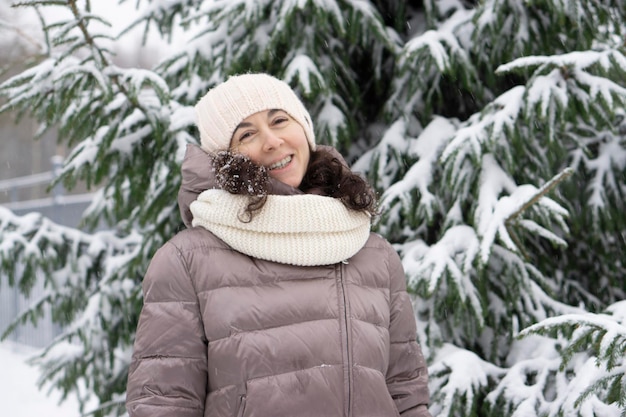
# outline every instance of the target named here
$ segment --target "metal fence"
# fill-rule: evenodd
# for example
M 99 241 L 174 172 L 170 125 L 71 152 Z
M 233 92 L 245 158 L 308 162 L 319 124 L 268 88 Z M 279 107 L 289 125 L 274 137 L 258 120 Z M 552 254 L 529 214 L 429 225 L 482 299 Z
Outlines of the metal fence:
M 33 212 L 38 212 L 58 224 L 73 227 L 77 227 L 82 214 L 93 198 L 93 194 L 66 195 L 62 185 L 56 185 L 51 191 L 50 195 L 44 198 L 19 201 L 19 189 L 51 184 L 57 176 L 61 167 L 62 157 L 56 156 L 51 159 L 53 169 L 47 172 L 4 180 L 0 181 L 0 192 L 8 192 L 11 201 L 1 204 L 18 215 L 22 215 Z M 7 276 L 0 276 L 0 333 L 2 333 L 19 314 L 27 309 L 34 301 L 39 299 L 44 292 L 43 282 L 37 282 L 28 297 L 23 296 L 17 288 L 9 287 Z M 8 338 L 13 341 L 35 347 L 43 347 L 50 343 L 62 330 L 59 326 L 53 323 L 48 310 L 36 326 L 29 323 L 18 327 Z

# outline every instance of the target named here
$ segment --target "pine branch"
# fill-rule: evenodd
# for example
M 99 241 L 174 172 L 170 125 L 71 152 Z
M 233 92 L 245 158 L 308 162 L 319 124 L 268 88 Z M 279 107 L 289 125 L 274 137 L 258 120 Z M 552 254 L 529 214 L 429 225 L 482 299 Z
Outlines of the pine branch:
M 589 398 L 592 394 L 606 398 L 607 403 L 616 403 L 623 407 L 626 399 L 626 385 L 622 384 L 626 373 L 626 364 L 623 360 L 626 356 L 626 327 L 623 322 L 623 310 L 626 304 L 619 302 L 609 308 L 608 312 L 614 312 L 616 316 L 604 314 L 570 314 L 549 318 L 527 328 L 520 332 L 519 337 L 523 338 L 533 334 L 547 335 L 553 338 L 561 337 L 565 345 L 562 349 L 560 370 L 563 372 L 574 356 L 580 352 L 589 352 L 597 367 L 603 366 L 604 371 L 596 381 L 590 381 L 586 389 L 582 391 L 576 400 L 576 405 L 579 406 Z M 610 391 L 605 389 L 610 386 Z
M 441 417 L 470 416 L 479 415 L 480 406 L 482 402 L 490 384 L 495 380 L 502 378 L 505 374 L 505 370 L 496 366 L 482 359 L 473 352 L 446 343 L 440 350 L 441 355 L 429 369 L 430 386 L 433 393 L 432 398 L 436 404 L 441 404 L 442 406 L 437 415 Z
M 92 50 L 96 51 L 96 55 L 99 59 L 96 62 L 99 69 L 104 72 L 104 69 L 112 66 L 101 48 L 97 46 L 94 38 L 89 31 L 86 24 L 86 21 L 82 15 L 77 5 L 77 0 L 68 0 L 68 4 L 74 16 L 77 20 L 77 25 L 81 32 L 87 45 L 89 45 Z M 150 121 L 150 112 L 140 104 L 137 98 L 129 93 L 125 86 L 120 83 L 118 74 L 112 73 L 110 76 L 111 80 L 133 106 L 141 110 Z M 89 2 L 87 2 L 85 7 L 89 8 Z
M 519 217 L 521 213 L 522 213 L 536 203 L 545 195 L 549 192 L 561 182 L 567 178 L 572 175 L 573 171 L 570 167 L 566 168 L 550 180 L 543 186 L 539 189 L 535 196 L 528 201 L 524 204 L 517 210 L 508 217 L 505 221 L 505 223 L 510 224 Z

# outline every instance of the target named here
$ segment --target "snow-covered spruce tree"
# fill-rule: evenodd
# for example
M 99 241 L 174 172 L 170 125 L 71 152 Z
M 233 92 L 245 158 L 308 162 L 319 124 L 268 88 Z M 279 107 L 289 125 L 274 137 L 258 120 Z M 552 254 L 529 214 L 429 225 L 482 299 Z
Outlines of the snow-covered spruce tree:
M 38 359 L 47 381 L 100 407 L 95 416 L 121 415 L 135 322 L 141 303 L 139 283 L 152 253 L 181 227 L 174 198 L 179 184 L 178 170 L 186 144 L 197 141 L 191 105 L 212 85 L 239 71 L 267 71 L 289 81 L 301 94 L 314 115 L 319 141 L 334 144 L 370 176 L 382 193 L 384 213 L 377 228 L 395 244 L 403 257 L 411 290 L 415 293 L 421 343 L 429 359 L 434 416 L 617 415 L 626 395 L 624 372 L 624 297 L 624 209 L 626 65 L 623 24 L 626 14 L 621 1 L 495 0 L 478 3 L 428 0 L 414 7 L 403 1 L 327 0 L 143 1 L 135 24 L 145 25 L 148 34 L 169 39 L 173 33 L 186 40 L 175 53 L 150 70 L 118 67 L 107 47 L 113 34 L 90 12 L 89 1 L 26 0 L 21 3 L 45 11 L 47 7 L 66 7 L 69 19 L 45 27 L 40 62 L 0 86 L 7 103 L 1 109 L 31 114 L 41 122 L 41 131 L 56 127 L 60 141 L 74 147 L 65 162 L 62 179 L 68 187 L 80 179 L 100 191 L 84 218 L 87 225 L 109 222 L 111 230 L 90 233 L 64 228 L 35 215 L 22 217 L 0 210 L 0 252 L 3 272 L 26 292 L 35 279 L 44 279 L 49 293 L 20 320 L 37 319 L 44 304 L 51 305 L 54 319 L 65 326 L 65 332 Z
M 582 415 L 618 415 L 625 404 L 623 307 L 611 306 L 608 311 L 620 311 L 614 320 L 588 315 L 604 309 L 624 297 L 624 205 L 626 162 L 624 119 L 626 64 L 624 53 L 624 4 L 616 2 L 491 0 L 468 9 L 460 2 L 426 2 L 425 19 L 415 19 L 417 27 L 404 35 L 384 113 L 389 126 L 380 142 L 360 160 L 358 167 L 373 166 L 370 172 L 384 193 L 385 216 L 379 230 L 399 245 L 411 286 L 418 295 L 416 305 L 432 366 L 433 413 L 446 416 L 489 415 Z M 566 336 L 557 340 L 535 337 L 519 341 L 515 337 L 521 329 L 545 318 L 567 314 L 567 319 L 545 322 L 525 332 Z

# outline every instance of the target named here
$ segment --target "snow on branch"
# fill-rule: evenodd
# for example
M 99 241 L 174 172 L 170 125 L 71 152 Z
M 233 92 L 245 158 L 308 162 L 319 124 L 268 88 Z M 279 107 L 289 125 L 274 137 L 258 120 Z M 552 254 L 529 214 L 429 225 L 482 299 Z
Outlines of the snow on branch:
M 574 160 L 581 160 L 584 165 L 589 171 L 594 173 L 593 177 L 589 180 L 588 189 L 590 195 L 588 199 L 588 204 L 593 210 L 594 214 L 597 218 L 600 211 L 610 207 L 613 203 L 613 205 L 620 207 L 618 202 L 617 206 L 614 201 L 621 202 L 623 191 L 623 179 L 619 176 L 626 168 L 626 149 L 622 144 L 623 140 L 621 136 L 606 132 L 593 138 L 595 143 L 589 143 L 594 146 L 597 142 L 597 154 L 591 155 L 583 149 L 579 149 L 574 152 Z M 614 198 L 613 202 L 608 198 L 611 194 Z
M 331 95 L 324 97 L 321 110 L 319 112 L 317 118 L 317 123 L 320 128 L 326 131 L 330 140 L 330 145 L 337 146 L 339 142 L 340 132 L 345 129 L 348 123 L 347 117 L 345 113 L 335 102 L 340 103 L 344 103 L 341 97 L 335 94 L 331 94 Z
M 506 410 L 506 415 L 518 417 L 532 415 L 539 415 L 548 417 L 571 416 L 587 417 L 604 416 L 619 416 L 620 406 L 609 399 L 609 391 L 604 383 L 607 373 L 597 366 L 594 358 L 581 352 L 575 353 L 569 363 L 562 365 L 561 347 L 568 339 L 560 337 L 556 340 L 537 335 L 526 335 L 523 339 L 515 341 L 509 354 L 509 362 L 514 364 L 506 370 L 506 374 L 487 396 L 487 405 L 499 414 Z
M 520 333 L 520 337 L 527 337 L 534 334 L 545 335 L 559 339 L 564 346 L 561 350 L 560 370 L 565 369 L 570 363 L 575 362 L 582 352 L 586 352 L 590 357 L 588 361 L 591 372 L 577 373 L 586 376 L 584 384 L 574 390 L 570 390 L 570 395 L 575 394 L 575 399 L 570 407 L 573 409 L 589 407 L 597 397 L 601 397 L 602 401 L 609 405 L 617 405 L 622 408 L 626 406 L 626 363 L 624 359 L 626 355 L 626 301 L 621 301 L 608 307 L 605 314 L 584 313 L 576 314 L 565 314 L 560 316 L 548 318 L 525 329 Z M 566 405 L 562 404 L 561 409 Z M 593 378 L 588 377 L 593 374 Z
M 314 7 L 325 10 L 330 14 L 334 16 L 338 23 L 342 24 L 343 20 L 340 8 L 336 1 L 332 0 L 287 0 L 283 2 L 283 5 L 279 17 L 284 18 L 295 10 L 301 10 L 305 8 L 308 3 L 312 3 Z M 255 3 L 257 0 L 247 0 L 251 3 Z
M 499 294 L 494 291 L 488 302 L 491 309 L 502 318 L 510 319 L 512 311 L 516 316 L 513 320 L 513 327 L 506 329 L 513 335 L 518 335 L 520 327 L 546 318 L 556 314 L 580 313 L 582 310 L 564 303 L 554 298 L 550 295 L 556 289 L 553 281 L 545 276 L 533 265 L 525 261 L 516 254 L 502 246 L 493 245 L 490 260 L 493 272 L 487 275 L 491 287 L 498 290 Z M 498 303 L 503 303 L 495 311 L 494 300 L 499 300 Z
M 118 78 L 120 82 L 126 85 L 127 91 L 132 92 L 133 96 L 137 96 L 144 87 L 148 87 L 154 90 L 162 100 L 170 95 L 170 89 L 165 80 L 153 71 L 137 68 L 121 68 L 114 65 L 110 65 L 106 69 L 105 73 L 110 76 Z
M 614 107 L 613 100 L 613 96 L 617 97 L 620 102 L 626 102 L 626 88 L 623 87 L 605 77 L 595 76 L 577 68 L 572 71 L 572 77 L 582 85 L 588 88 L 590 99 L 594 100 L 599 99 L 604 100 L 609 108 Z M 624 71 L 626 74 L 626 61 L 625 63 Z
M 537 211 L 542 212 L 548 217 L 554 217 L 560 224 L 565 225 L 563 218 L 568 215 L 567 211 L 555 202 L 546 198 L 545 194 L 570 175 L 572 171 L 568 168 L 556 176 L 539 189 L 529 184 L 518 186 L 502 169 L 490 153 L 483 156 L 481 175 L 480 180 L 481 184 L 478 203 L 475 213 L 477 232 L 481 239 L 480 250 L 482 263 L 487 263 L 492 248 L 497 236 L 509 250 L 523 252 L 523 248 L 512 232 L 511 226 L 518 225 L 547 238 L 556 244 L 564 245 L 565 241 L 553 233 L 533 222 L 522 222 L 517 220 L 521 213 L 534 206 Z M 508 195 L 500 196 L 504 191 Z
M 188 9 L 181 7 L 181 1 L 152 1 L 143 3 L 141 9 L 135 10 L 134 13 L 135 19 L 125 28 L 121 32 L 118 36 L 118 39 L 129 32 L 134 28 L 143 23 L 146 28 L 144 32 L 145 39 L 150 23 L 155 23 L 154 27 L 163 35 L 172 35 L 171 31 L 174 25 L 176 15 L 180 14 L 181 20 L 181 25 L 189 24 L 185 20 L 189 13 L 189 10 L 196 10 L 193 6 Z M 187 0 L 186 3 L 190 5 L 194 2 L 196 7 L 207 3 L 200 0 Z
M 595 353 L 609 371 L 615 367 L 622 364 L 626 351 L 626 326 L 624 321 L 626 309 L 626 301 L 621 301 L 611 306 L 607 311 L 615 314 L 595 314 L 591 313 L 581 314 L 567 314 L 546 319 L 523 330 L 519 335 L 523 337 L 532 334 L 564 335 L 568 340 L 568 345 L 565 349 L 564 362 L 568 361 L 575 352 L 581 348 L 589 349 Z
M 543 355 L 523 360 L 519 360 L 510 368 L 506 371 L 506 375 L 499 382 L 495 389 L 488 394 L 487 399 L 492 408 L 502 408 L 516 411 L 505 414 L 517 417 L 541 415 L 546 410 L 547 402 L 554 399 L 551 390 L 555 378 L 558 383 L 562 383 L 561 378 L 554 370 L 558 367 L 559 359 L 558 355 L 554 350 L 551 355 Z M 537 345 L 541 345 L 536 341 Z
M 19 216 L 0 206 L 0 271 L 8 276 L 10 285 L 18 285 L 27 293 L 36 280 L 42 278 L 50 293 L 50 297 L 46 296 L 54 311 L 56 303 L 63 303 L 63 297 L 53 299 L 52 295 L 60 290 L 88 286 L 88 282 L 106 281 L 120 272 L 137 256 L 143 239 L 136 232 L 125 236 L 118 236 L 114 231 L 100 231 L 93 234 L 88 234 L 75 229 L 56 224 L 37 213 Z M 37 312 L 27 311 L 18 318 L 8 331 L 12 330 L 19 322 L 37 318 Z M 67 297 L 75 296 L 68 293 Z
M 459 175 L 462 162 L 466 157 L 479 159 L 482 152 L 482 148 L 489 142 L 495 143 L 504 140 L 503 133 L 512 132 L 523 106 L 524 87 L 518 86 L 507 91 L 490 103 L 482 113 L 474 115 L 458 129 L 454 137 L 442 152 L 441 159 L 444 163 L 451 157 L 455 155 L 451 176 L 456 179 Z
M 594 65 L 599 65 L 605 70 L 610 70 L 613 62 L 623 70 L 626 71 L 626 58 L 620 51 L 611 49 L 603 51 L 577 51 L 559 55 L 543 56 L 526 56 L 518 58 L 506 64 L 500 65 L 495 72 L 501 74 L 511 72 L 515 72 L 529 68 L 550 66 L 552 68 L 571 67 L 581 69 L 586 69 Z
M 429 30 L 414 37 L 397 50 L 397 59 L 398 73 L 394 79 L 392 93 L 386 105 L 386 110 L 395 117 L 399 115 L 409 115 L 417 111 L 428 115 L 428 111 L 422 111 L 434 97 L 442 95 L 441 86 L 445 75 L 455 78 L 464 87 L 471 84 L 475 84 L 479 78 L 474 64 L 460 42 L 460 35 L 454 32 L 456 25 L 442 27 L 438 30 Z M 476 91 L 477 96 L 482 94 Z M 397 108 L 400 102 L 402 107 Z
M 421 241 L 413 242 L 405 245 L 403 249 L 403 264 L 407 274 L 409 287 L 418 288 L 423 286 L 427 296 L 437 293 L 449 295 L 453 294 L 463 302 L 469 301 L 473 314 L 482 326 L 484 318 L 479 292 L 473 281 L 474 270 L 473 263 L 479 249 L 479 242 L 473 229 L 468 226 L 454 226 L 445 232 L 442 238 L 432 246 L 428 246 Z
M 459 44 L 456 38 L 453 34 L 434 30 L 429 30 L 419 36 L 412 39 L 405 44 L 402 55 L 400 59 L 400 65 L 406 65 L 406 61 L 418 58 L 417 54 L 427 51 L 435 63 L 440 72 L 444 72 L 450 68 L 450 55 L 455 53 L 465 57 L 466 54 Z M 451 48 L 449 54 L 447 48 Z
M 526 88 L 526 112 L 529 113 L 531 109 L 538 107 L 541 118 L 544 119 L 548 116 L 553 125 L 556 118 L 556 105 L 563 109 L 567 107 L 569 102 L 566 84 L 560 69 L 555 69 L 545 76 L 538 76 L 532 80 Z
M 406 151 L 408 146 L 406 139 L 405 141 L 407 124 L 403 118 L 399 118 L 390 125 L 377 145 L 368 151 L 354 164 L 352 168 L 357 171 L 364 172 L 371 172 L 380 184 L 376 184 L 381 188 L 386 189 L 390 187 L 400 169 L 400 167 L 394 157 Z
M 312 78 L 316 79 L 323 89 L 327 88 L 324 78 L 314 61 L 307 55 L 303 54 L 299 54 L 290 61 L 285 71 L 284 82 L 291 83 L 294 78 L 298 80 L 300 86 L 302 86 L 304 95 L 307 96 L 311 95 L 314 90 L 311 84 Z
M 0 87 L 0 92 L 7 96 L 7 102 L 0 111 L 16 108 L 20 111 L 33 112 L 43 123 L 42 130 L 59 123 L 60 137 L 69 144 L 82 141 L 93 134 L 92 126 L 109 126 L 105 133 L 100 131 L 98 146 L 110 144 L 119 127 L 122 134 L 126 133 L 123 125 L 125 112 L 134 120 L 138 119 L 134 111 L 143 113 L 143 119 L 147 125 L 144 129 L 137 129 L 140 133 L 132 133 L 128 140 L 121 140 L 132 144 L 152 133 L 156 125 L 167 125 L 168 114 L 161 106 L 169 94 L 169 88 L 164 80 L 153 72 L 139 69 L 120 69 L 109 62 L 106 51 L 96 43 L 97 35 L 93 35 L 87 25 L 91 19 L 86 19 L 74 0 L 66 4 L 73 14 L 74 18 L 64 23 L 65 29 L 56 35 L 67 36 L 87 49 L 88 55 L 81 59 L 64 51 L 54 52 L 52 56 L 38 65 L 3 83 Z M 85 157 L 78 160 L 94 162 L 94 158 Z M 116 147 L 128 151 L 129 145 Z M 146 94 L 146 86 L 153 94 Z M 76 159 L 72 167 L 77 168 Z M 71 28 L 78 29 L 74 33 Z M 119 112 L 116 116 L 111 112 Z M 158 97 L 158 101 L 151 98 Z
M 424 209 L 427 218 L 432 218 L 436 197 L 429 189 L 432 185 L 434 169 L 442 149 L 454 134 L 456 128 L 450 120 L 440 117 L 435 117 L 416 139 L 412 140 L 409 146 L 408 155 L 419 158 L 409 169 L 404 176 L 385 191 L 382 197 L 381 207 L 388 208 L 394 200 L 399 200 L 406 211 L 412 209 L 413 204 L 410 197 L 411 191 L 417 188 L 420 194 L 419 208 Z
M 480 401 L 479 394 L 485 390 L 493 381 L 501 378 L 505 370 L 494 365 L 468 350 L 458 348 L 451 344 L 446 343 L 439 349 L 433 364 L 429 368 L 430 386 L 433 398 L 433 405 L 430 410 L 432 414 L 440 417 L 464 415 L 463 416 L 475 415 Z
M 361 31 L 363 44 L 367 42 L 367 37 L 374 35 L 377 35 L 379 40 L 386 44 L 391 50 L 398 48 L 401 42 L 398 34 L 394 32 L 391 28 L 386 26 L 382 18 L 376 10 L 374 5 L 370 1 L 358 0 L 348 0 L 347 2 L 358 20 L 365 23 L 363 27 L 367 29 Z
M 562 120 L 571 113 L 578 114 L 580 106 L 604 124 L 609 123 L 606 114 L 611 114 L 615 107 L 614 100 L 626 104 L 626 88 L 611 80 L 611 71 L 626 74 L 626 57 L 617 50 L 574 52 L 566 54 L 550 56 L 531 56 L 519 58 L 497 68 L 496 73 L 503 74 L 533 69 L 533 75 L 527 85 L 525 109 L 527 119 L 532 120 L 534 107 L 539 109 L 538 115 L 540 119 L 548 119 L 549 134 L 552 139 L 556 129 L 555 124 L 557 120 Z M 598 75 L 591 74 L 591 70 L 602 73 Z M 576 112 L 567 112 L 571 107 Z
M 78 394 L 90 397 L 95 393 L 105 398 L 110 381 L 124 380 L 129 361 L 132 343 L 127 337 L 120 341 L 117 332 L 110 333 L 107 329 L 127 327 L 135 315 L 133 300 L 137 299 L 137 259 L 142 256 L 144 238 L 134 231 L 124 236 L 109 230 L 88 234 L 75 229 L 58 225 L 36 213 L 19 216 L 0 206 L 0 274 L 8 276 L 10 285 L 18 286 L 26 294 L 36 281 L 43 282 L 44 293 L 30 304 L 27 310 L 20 313 L 6 329 L 2 329 L 2 338 L 6 338 L 16 328 L 26 322 L 36 323 L 44 314 L 44 307 L 49 306 L 53 321 L 64 326 L 64 331 L 34 360 L 42 366 L 41 385 L 45 382 L 61 388 L 65 396 L 70 390 L 79 390 Z M 86 391 L 80 389 L 81 382 L 85 383 Z
M 11 109 L 17 109 L 28 108 L 30 102 L 36 102 L 35 107 L 30 110 L 35 110 L 43 103 L 38 100 L 41 96 L 47 96 L 55 91 L 55 83 L 51 80 L 59 78 L 54 75 L 56 71 L 62 71 L 66 67 L 77 65 L 78 59 L 73 59 L 69 58 L 63 62 L 59 62 L 53 58 L 47 58 L 38 64 L 12 77 L 0 84 L 0 93 L 7 97 L 6 103 L 0 107 L 0 112 L 4 112 Z

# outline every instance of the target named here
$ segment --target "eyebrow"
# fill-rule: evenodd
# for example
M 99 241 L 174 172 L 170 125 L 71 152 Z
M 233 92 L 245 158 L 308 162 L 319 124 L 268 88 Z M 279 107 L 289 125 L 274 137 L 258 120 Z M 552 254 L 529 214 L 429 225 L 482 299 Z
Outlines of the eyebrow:
M 252 124 L 248 122 L 242 122 L 238 124 L 233 133 L 233 136 L 240 128 L 244 128 L 252 126 Z M 267 115 L 268 117 L 269 118 L 273 116 L 274 114 L 284 110 L 278 109 L 270 109 Z

